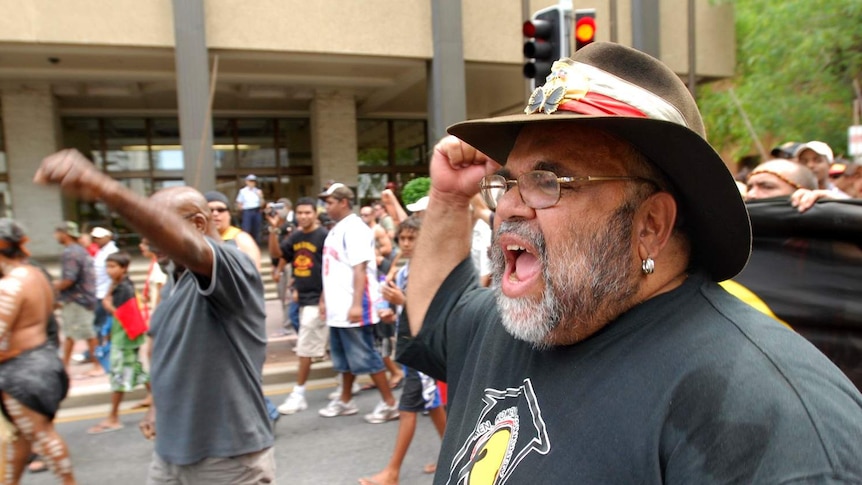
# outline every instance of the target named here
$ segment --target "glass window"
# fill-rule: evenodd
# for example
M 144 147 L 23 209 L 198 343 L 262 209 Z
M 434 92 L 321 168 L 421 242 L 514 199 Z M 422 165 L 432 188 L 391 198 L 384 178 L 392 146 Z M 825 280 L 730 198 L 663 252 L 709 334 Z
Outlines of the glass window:
M 279 164 L 282 169 L 286 168 L 307 167 L 310 169 L 313 165 L 311 153 L 311 137 L 308 118 L 302 119 L 278 119 L 278 128 Z
M 426 142 L 426 129 L 424 121 L 394 121 L 392 124 L 395 155 L 395 163 L 398 165 L 418 166 L 427 165 L 426 155 L 429 151 Z
M 390 182 L 394 182 L 396 187 L 401 187 L 408 181 L 418 176 L 425 176 L 428 172 L 428 146 L 426 136 L 426 122 L 421 120 L 357 120 L 358 155 L 360 176 L 357 190 L 360 200 L 364 203 L 379 198 L 380 193 Z
M 4 128 L 2 122 L 2 118 L 0 118 L 0 173 L 7 174 L 8 172 L 5 149 L 5 141 Z
M 357 125 L 358 134 L 357 137 L 359 167 L 387 166 L 389 163 L 389 138 L 388 121 L 384 120 L 358 120 Z
M 104 148 L 104 169 L 109 172 L 150 171 L 149 152 L 149 143 L 147 131 L 147 123 L 145 119 L 106 118 L 101 120 Z
M 276 168 L 275 141 L 275 121 L 271 119 L 238 119 L 236 123 L 237 129 L 237 152 L 239 159 L 239 166 L 246 169 L 265 168 Z
M 213 118 L 213 135 L 215 166 L 215 170 L 231 170 L 237 168 L 236 152 L 235 119 L 231 119 Z
M 95 118 L 67 118 L 63 120 L 63 136 L 64 146 L 71 148 L 75 148 L 94 162 L 98 168 L 103 169 L 103 158 L 101 153 L 102 145 L 101 129 L 99 120 Z
M 5 182 L 0 182 L 0 217 L 4 217 L 9 218 L 13 217 L 12 208 L 11 194 L 9 186 L 9 183 L 4 181 Z
M 182 171 L 184 167 L 182 150 L 179 131 L 178 120 L 173 118 L 159 119 L 152 119 L 150 123 L 151 129 L 150 137 L 154 171 Z

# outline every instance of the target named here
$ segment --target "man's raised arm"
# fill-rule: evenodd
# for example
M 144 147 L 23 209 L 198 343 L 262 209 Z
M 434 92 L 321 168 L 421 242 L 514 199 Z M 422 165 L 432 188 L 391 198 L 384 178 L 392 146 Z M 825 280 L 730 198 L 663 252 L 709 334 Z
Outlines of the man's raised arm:
M 210 215 L 204 204 L 202 208 L 193 203 L 182 204 L 187 213 L 180 216 L 164 197 L 147 199 L 135 193 L 100 171 L 77 150 L 66 149 L 45 158 L 33 178 L 36 183 L 58 185 L 68 195 L 87 200 L 101 200 L 167 256 L 198 274 L 209 276 L 212 270 L 213 253 L 197 226 L 208 227 Z M 171 201 L 175 207 L 179 202 Z M 184 217 L 196 225 L 189 224 Z M 193 189 L 186 190 L 196 193 Z
M 430 165 L 431 181 L 428 207 L 423 218 L 422 228 L 411 263 L 406 308 L 412 334 L 416 335 L 420 330 L 430 303 L 448 274 L 470 254 L 472 230 L 472 222 L 469 207 L 471 197 L 477 193 L 481 177 L 498 168 L 498 164 L 474 148 L 451 136 L 446 136 L 435 146 Z

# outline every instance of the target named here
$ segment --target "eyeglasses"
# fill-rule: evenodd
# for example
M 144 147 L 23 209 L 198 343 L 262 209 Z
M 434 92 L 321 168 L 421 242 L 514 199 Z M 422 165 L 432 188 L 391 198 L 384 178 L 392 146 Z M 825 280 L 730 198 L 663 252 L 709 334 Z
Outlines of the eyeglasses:
M 222 213 L 227 212 L 230 210 L 228 208 L 224 207 L 213 207 L 215 208 L 211 208 L 211 212 L 216 213 Z
M 518 186 L 521 199 L 526 205 L 533 209 L 544 209 L 557 204 L 560 198 L 560 183 L 575 183 L 584 184 L 592 182 L 611 181 L 641 181 L 655 184 L 655 182 L 645 178 L 630 176 L 593 176 L 559 177 L 553 172 L 542 170 L 536 170 L 522 174 L 515 180 L 509 180 L 501 175 L 494 174 L 485 176 L 480 182 L 480 192 L 485 202 L 491 210 L 495 210 L 501 197 L 514 186 Z

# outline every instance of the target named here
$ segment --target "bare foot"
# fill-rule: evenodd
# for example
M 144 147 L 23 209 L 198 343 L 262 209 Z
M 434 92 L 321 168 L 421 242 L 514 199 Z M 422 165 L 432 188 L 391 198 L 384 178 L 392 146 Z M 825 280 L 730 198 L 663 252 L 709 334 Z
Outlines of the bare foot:
M 140 409 L 149 408 L 152 404 L 152 399 L 151 395 L 148 394 L 145 398 L 134 405 L 131 409 Z
M 361 485 L 398 485 L 398 472 L 392 473 L 387 470 L 384 470 L 371 477 L 364 478 L 360 478 L 358 482 Z
M 87 430 L 87 434 L 99 434 L 117 431 L 123 428 L 123 424 L 117 421 L 105 420 Z
M 95 366 L 85 374 L 89 377 L 99 377 L 105 375 L 105 370 L 100 366 Z

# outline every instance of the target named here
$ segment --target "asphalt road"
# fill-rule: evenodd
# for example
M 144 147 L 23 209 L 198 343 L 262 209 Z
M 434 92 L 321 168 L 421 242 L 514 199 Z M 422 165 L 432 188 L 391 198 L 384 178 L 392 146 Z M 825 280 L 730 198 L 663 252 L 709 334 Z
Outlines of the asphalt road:
M 328 403 L 327 395 L 334 389 L 334 380 L 325 382 L 310 382 L 307 394 L 309 409 L 292 416 L 283 416 L 276 425 L 275 451 L 277 466 L 277 484 L 356 484 L 359 477 L 372 475 L 385 466 L 392 450 L 398 426 L 398 421 L 374 425 L 364 422 L 362 415 L 371 411 L 380 398 L 376 391 L 365 391 L 356 396 L 360 411 L 359 415 L 334 418 L 320 418 L 316 412 Z M 144 484 L 153 449 L 152 443 L 143 439 L 137 428 L 141 412 L 128 412 L 120 416 L 125 428 L 119 431 L 98 435 L 87 435 L 86 430 L 101 419 L 96 417 L 78 418 L 57 424 L 57 428 L 69 446 L 78 483 L 85 485 L 115 484 L 130 485 Z M 436 459 L 440 441 L 429 419 L 421 416 L 415 437 L 402 468 L 401 481 L 402 485 L 426 485 L 432 483 L 432 477 L 422 473 L 422 467 Z M 49 472 L 37 474 L 25 473 L 22 484 L 55 484 L 57 479 Z M 286 394 L 274 394 L 269 397 L 278 405 L 284 400 Z

